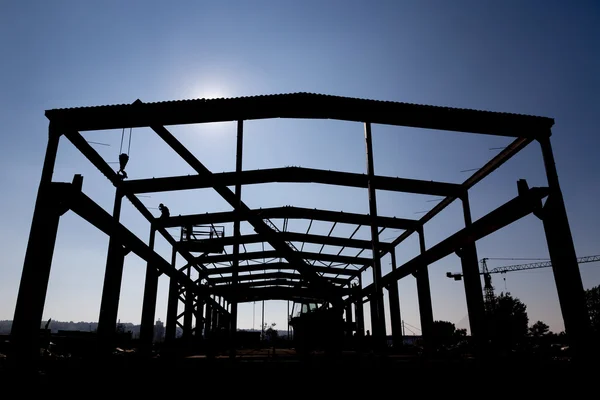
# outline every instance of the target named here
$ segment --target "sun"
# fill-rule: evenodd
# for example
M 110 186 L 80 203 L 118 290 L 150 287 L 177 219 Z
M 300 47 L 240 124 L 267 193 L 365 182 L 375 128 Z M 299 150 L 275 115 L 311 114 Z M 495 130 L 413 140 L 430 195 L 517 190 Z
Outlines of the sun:
M 192 87 L 188 94 L 190 98 L 195 99 L 210 99 L 225 98 L 230 96 L 230 92 L 225 85 L 218 82 L 214 82 L 207 83 L 200 83 Z

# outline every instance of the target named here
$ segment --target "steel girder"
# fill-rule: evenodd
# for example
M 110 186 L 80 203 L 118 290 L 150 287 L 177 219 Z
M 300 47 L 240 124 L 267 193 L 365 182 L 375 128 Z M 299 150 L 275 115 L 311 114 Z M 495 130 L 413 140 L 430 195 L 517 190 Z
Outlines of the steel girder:
M 277 233 L 283 240 L 293 242 L 301 242 L 319 244 L 343 247 L 363 249 L 371 249 L 371 241 L 367 240 L 318 235 L 284 231 Z M 235 237 L 229 236 L 224 237 L 215 237 L 207 239 L 202 239 L 197 241 L 193 240 L 184 240 L 179 242 L 181 247 L 191 252 L 203 252 L 206 247 L 210 248 L 217 247 L 232 246 L 236 241 Z M 244 244 L 260 243 L 265 241 L 263 236 L 258 234 L 241 235 L 237 243 Z M 382 248 L 390 247 L 390 243 L 380 242 Z
M 45 116 L 58 125 L 81 131 L 144 127 L 162 125 L 177 125 L 227 121 L 284 118 L 330 119 L 421 128 L 505 136 L 534 138 L 539 135 L 548 135 L 555 120 L 548 118 L 524 115 L 395 102 L 380 101 L 306 93 L 283 94 L 224 99 L 202 99 L 170 102 L 142 103 L 138 101 L 132 105 L 120 105 L 47 110 Z
M 316 302 L 324 302 L 329 300 L 323 297 L 323 293 L 310 288 L 296 287 L 289 287 L 273 286 L 271 287 L 248 287 L 243 289 L 239 288 L 235 293 L 231 293 L 227 298 L 235 299 L 238 303 L 265 300 L 279 300 L 302 301 L 313 300 Z M 345 294 L 349 294 L 349 289 L 345 288 L 339 288 L 336 292 L 341 296 Z
M 239 173 L 233 172 L 214 173 L 209 180 L 196 175 L 165 177 L 124 181 L 123 185 L 133 193 L 149 193 L 208 188 L 218 185 L 231 186 L 238 184 L 244 185 L 274 183 L 314 183 L 361 188 L 367 188 L 369 179 L 367 175 L 363 174 L 295 167 L 279 168 L 243 171 Z M 375 189 L 400 192 L 440 196 L 460 196 L 463 190 L 460 184 L 420 180 L 376 175 L 370 179 Z
M 295 251 L 296 256 L 304 260 L 307 259 L 324 261 L 337 263 L 363 265 L 369 264 L 373 261 L 369 258 L 330 254 Z M 276 250 L 269 250 L 265 251 L 239 253 L 239 260 L 246 260 L 263 259 L 278 258 L 282 257 L 281 253 Z M 220 255 L 213 255 L 199 256 L 196 260 L 205 264 L 209 264 L 223 262 L 233 262 L 234 254 L 222 254 Z M 307 264 L 307 269 L 312 269 L 312 265 Z M 332 266 L 331 273 L 335 272 Z
M 238 273 L 270 270 L 297 270 L 294 266 L 286 262 L 273 262 L 271 263 L 261 263 L 246 265 L 240 265 L 238 268 Z M 315 265 L 310 267 L 320 274 L 344 275 L 354 278 L 359 274 L 359 270 L 345 269 Z M 212 275 L 228 274 L 233 272 L 233 267 L 218 267 L 214 268 L 208 268 L 199 272 L 201 278 Z
M 299 280 L 303 279 L 301 275 L 288 272 L 265 272 L 267 273 L 248 274 L 242 275 L 238 275 L 238 281 L 241 282 L 259 280 L 276 279 Z M 229 283 L 233 281 L 233 277 L 229 276 L 223 277 L 217 277 L 212 279 L 212 282 L 217 286 L 220 284 Z M 327 280 L 331 282 L 339 285 L 343 285 L 347 283 L 347 279 L 341 278 L 327 278 Z
M 289 206 L 279 207 L 259 209 L 248 209 L 243 216 L 243 220 L 250 222 L 249 218 L 281 219 L 285 218 L 292 219 L 307 219 L 370 226 L 371 217 L 367 214 L 346 213 L 348 212 L 312 209 Z M 221 212 L 189 215 L 177 216 L 173 216 L 156 222 L 163 227 L 170 227 L 198 225 L 233 222 L 236 213 L 232 211 L 230 212 Z M 419 221 L 415 220 L 391 217 L 377 217 L 375 219 L 377 226 L 395 229 L 417 229 L 420 225 Z

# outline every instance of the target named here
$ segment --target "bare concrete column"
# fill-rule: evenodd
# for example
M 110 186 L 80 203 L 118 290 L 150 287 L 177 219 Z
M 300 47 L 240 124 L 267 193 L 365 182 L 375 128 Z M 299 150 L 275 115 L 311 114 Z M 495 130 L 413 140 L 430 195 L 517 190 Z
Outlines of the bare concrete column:
M 424 265 L 415 273 L 417 288 L 422 335 L 426 354 L 430 354 L 431 350 L 431 343 L 433 331 L 433 314 L 428 269 L 428 265 Z M 425 241 L 423 228 L 422 227 L 418 229 L 420 248 L 421 254 L 426 253 Z
M 169 277 L 169 288 L 167 310 L 167 317 L 165 331 L 165 343 L 171 345 L 176 337 L 178 312 L 179 294 L 179 284 L 175 278 Z M 172 258 L 171 263 L 173 267 L 175 267 L 176 261 L 176 251 L 174 247 L 172 250 Z
M 154 336 L 154 325 L 159 277 L 159 272 L 155 265 L 147 262 L 142 312 L 140 331 L 140 350 L 144 356 L 150 355 L 151 353 Z M 153 226 L 150 233 L 149 246 L 152 251 L 154 248 L 156 230 Z
M 184 312 L 183 331 L 183 335 L 188 345 L 191 343 L 192 335 L 192 327 L 194 311 L 194 299 L 195 295 L 193 292 L 191 287 L 185 287 L 184 290 L 185 295 Z M 191 274 L 191 267 L 188 270 L 188 279 Z
M 58 149 L 60 135 L 51 125 L 49 129 L 49 138 L 36 200 L 27 248 L 25 256 L 11 333 L 12 353 L 12 359 L 25 364 L 33 364 L 39 356 L 39 335 L 57 233 L 60 215 L 56 207 L 51 191 L 52 176 Z
M 195 310 L 196 314 L 196 338 L 199 342 L 203 338 L 204 322 L 204 302 L 199 294 L 196 300 L 196 306 Z
M 566 332 L 570 344 L 574 350 L 575 358 L 579 361 L 584 362 L 598 352 L 598 345 L 592 342 L 591 337 L 590 319 L 587 310 L 583 286 L 565 205 L 559 182 L 552 149 L 549 137 L 539 139 L 541 147 L 550 193 L 543 207 L 542 218 L 544 228 L 557 289 L 558 297 Z
M 382 277 L 381 272 L 380 249 L 379 240 L 378 227 L 375 221 L 377 214 L 376 191 L 372 181 L 374 176 L 374 166 L 371 130 L 371 123 L 364 123 L 365 129 L 365 136 L 367 159 L 368 192 L 369 194 L 369 211 L 372 218 L 371 223 L 371 234 L 373 261 L 373 276 L 374 294 L 372 299 L 373 303 L 371 314 L 372 326 L 373 344 L 375 349 L 380 350 L 386 348 L 386 329 L 383 296 L 383 288 L 380 282 Z
M 105 273 L 103 289 L 97 330 L 99 350 L 102 354 L 110 354 L 115 344 L 117 319 L 125 255 L 125 251 L 121 238 L 115 234 L 110 237 L 109 243 Z M 116 188 L 113 213 L 113 219 L 118 222 L 120 217 L 123 194 L 119 188 Z
M 477 356 L 482 357 L 484 353 L 487 340 L 487 328 L 485 322 L 485 310 L 476 246 L 475 242 L 460 249 L 457 253 L 461 260 L 462 271 L 464 279 L 464 283 L 471 335 L 475 343 L 477 350 Z M 471 227 L 472 221 L 468 193 L 465 193 L 462 198 L 465 227 Z
M 213 316 L 211 303 L 207 301 L 205 305 L 205 317 L 204 337 L 208 339 L 211 335 L 212 327 L 212 316 Z
M 234 231 L 233 260 L 232 285 L 233 293 L 236 293 L 236 289 L 238 282 L 239 252 L 240 224 L 241 194 L 241 184 L 239 179 L 235 187 L 235 198 L 236 204 L 234 226 Z M 231 303 L 229 334 L 230 334 L 230 357 L 235 358 L 237 324 L 238 306 L 237 298 L 234 297 Z M 238 176 L 242 170 L 243 138 L 243 121 L 239 119 L 237 126 L 236 170 Z
M 388 288 L 391 326 L 392 331 L 393 345 L 396 349 L 402 347 L 403 341 L 401 317 L 399 298 L 398 282 L 394 281 Z M 392 270 L 396 270 L 396 265 L 395 248 L 390 252 L 392 264 Z

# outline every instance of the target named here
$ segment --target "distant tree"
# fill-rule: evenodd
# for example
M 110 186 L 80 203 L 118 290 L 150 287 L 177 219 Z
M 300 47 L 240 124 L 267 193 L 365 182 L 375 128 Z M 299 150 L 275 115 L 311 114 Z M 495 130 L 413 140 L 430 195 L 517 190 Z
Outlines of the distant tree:
M 534 338 L 542 338 L 547 336 L 550 334 L 550 330 L 548 325 L 541 321 L 537 321 L 536 323 L 532 325 L 529 329 L 529 334 Z
M 455 330 L 455 326 L 452 322 L 438 320 L 434 321 L 432 329 L 432 336 L 435 347 L 446 346 L 452 344 L 454 338 Z
M 489 331 L 489 335 L 492 347 L 496 350 L 503 353 L 509 352 L 524 343 L 529 332 L 528 325 L 529 320 L 526 310 L 526 305 L 516 298 L 514 298 L 509 294 L 502 293 L 493 299 L 492 304 L 488 304 L 486 311 Z
M 461 340 L 467 337 L 467 330 L 465 329 L 456 329 L 454 336 L 458 339 Z
M 466 338 L 467 334 L 466 329 L 456 329 L 455 324 L 448 321 L 436 320 L 438 321 L 434 321 L 432 333 L 433 341 L 434 346 L 439 348 L 446 346 L 452 346 L 457 344 Z
M 596 335 L 600 335 L 600 284 L 590 289 L 585 290 L 586 303 L 588 311 L 590 318 L 590 323 L 593 331 Z
M 271 342 L 274 342 L 278 337 L 278 331 L 275 329 L 276 323 L 271 323 L 273 324 L 269 325 L 265 323 L 263 327 L 265 334 L 266 339 Z

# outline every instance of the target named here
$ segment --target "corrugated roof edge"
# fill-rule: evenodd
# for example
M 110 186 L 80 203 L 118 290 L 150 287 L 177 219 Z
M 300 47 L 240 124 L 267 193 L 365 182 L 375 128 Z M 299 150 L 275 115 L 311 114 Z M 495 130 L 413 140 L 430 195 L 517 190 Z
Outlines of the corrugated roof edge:
M 269 97 L 296 96 L 302 96 L 323 97 L 353 100 L 359 100 L 380 103 L 389 103 L 433 108 L 437 109 L 460 110 L 494 114 L 520 116 L 534 118 L 538 118 L 554 122 L 553 118 L 547 117 L 509 112 L 504 112 L 476 109 L 455 107 L 441 106 L 413 103 L 384 100 L 379 100 L 344 96 L 305 92 L 295 92 L 291 93 L 271 94 L 260 95 L 222 98 L 205 98 L 189 99 L 171 100 L 156 102 L 145 102 L 144 104 L 152 105 L 178 103 L 189 103 L 205 101 L 207 102 L 259 98 Z M 112 104 L 110 105 L 86 106 L 80 107 L 60 108 L 45 110 L 48 112 L 63 110 L 71 110 L 92 109 L 131 106 L 131 104 Z

